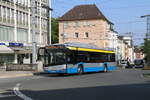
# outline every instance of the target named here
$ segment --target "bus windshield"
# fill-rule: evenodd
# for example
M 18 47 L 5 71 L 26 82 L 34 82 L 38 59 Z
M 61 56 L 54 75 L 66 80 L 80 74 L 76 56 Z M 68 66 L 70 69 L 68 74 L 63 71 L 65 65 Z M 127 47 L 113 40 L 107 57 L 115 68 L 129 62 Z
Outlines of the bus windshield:
M 51 49 L 47 50 L 47 52 L 45 54 L 45 58 L 44 56 L 45 60 L 44 64 L 46 65 L 50 65 L 48 66 L 54 65 L 65 64 L 66 62 L 66 55 L 64 51 L 58 50 L 52 50 Z

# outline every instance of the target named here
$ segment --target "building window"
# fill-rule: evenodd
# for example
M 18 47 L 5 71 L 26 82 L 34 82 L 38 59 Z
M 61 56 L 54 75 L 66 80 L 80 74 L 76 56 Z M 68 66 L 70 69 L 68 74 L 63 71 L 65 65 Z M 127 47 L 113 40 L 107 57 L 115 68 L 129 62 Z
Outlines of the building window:
M 108 37 L 108 33 L 105 33 L 105 37 Z
M 85 21 L 84 24 L 84 26 L 90 26 L 90 25 L 89 21 Z
M 2 10 L 3 17 L 3 21 L 6 22 L 6 7 L 3 7 L 3 12 Z
M 112 30 L 114 30 L 114 27 L 112 23 L 110 26 L 111 31 Z
M 47 33 L 42 33 L 41 40 L 42 38 L 41 42 L 42 40 L 42 44 L 47 44 Z
M 75 27 L 80 27 L 79 22 L 80 21 L 76 21 L 75 23 Z
M 24 25 L 24 19 L 25 21 L 24 17 L 24 13 L 21 13 L 21 24 Z
M 0 64 L 5 64 L 3 63 L 9 64 L 14 62 L 14 54 L 1 54 L 0 57 L 0 62 L 3 62 Z
M 26 19 L 26 15 L 27 14 L 23 13 L 23 18 L 22 22 L 23 20 L 23 25 L 25 25 Z
M 7 8 L 7 21 L 9 24 L 10 20 L 10 14 L 11 16 L 10 11 L 12 9 Z
M 105 47 L 108 47 L 109 46 L 108 42 L 105 42 Z
M 67 36 L 67 32 L 64 32 L 63 34 L 63 38 L 65 38 L 66 40 Z
M 79 33 L 76 32 L 75 34 L 75 38 L 78 38 L 79 37 Z
M 66 29 L 68 26 L 68 22 L 64 22 L 64 28 Z
M 27 42 L 28 40 L 28 31 L 24 29 L 17 29 L 17 36 L 18 42 Z
M 28 25 L 28 14 L 25 14 L 26 18 L 26 23 L 25 21 L 27 27 Z
M 11 13 L 11 22 L 14 23 L 14 10 L 12 8 Z
M 14 39 L 14 29 L 12 27 L 0 26 L 0 40 L 3 41 L 13 41 Z
M 109 31 L 110 27 L 110 24 L 107 24 L 107 28 Z
M 17 20 L 17 24 L 20 24 L 21 16 L 19 11 L 17 11 L 17 16 L 16 14 Z
M 40 41 L 40 34 L 36 32 L 35 36 L 36 34 L 35 39 L 37 43 L 40 43 L 39 39 Z
M 89 37 L 89 33 L 87 32 L 85 32 L 85 38 L 88 38 Z
M 2 21 L 2 6 L 0 6 L 0 21 Z

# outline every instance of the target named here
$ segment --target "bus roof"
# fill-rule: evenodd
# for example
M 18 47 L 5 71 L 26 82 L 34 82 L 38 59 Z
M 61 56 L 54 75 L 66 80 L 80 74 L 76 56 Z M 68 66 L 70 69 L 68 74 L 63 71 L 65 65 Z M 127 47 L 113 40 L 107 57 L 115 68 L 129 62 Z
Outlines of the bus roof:
M 73 50 L 83 51 L 96 52 L 109 53 L 116 53 L 113 51 L 111 51 L 99 49 L 94 49 L 86 48 L 74 47 L 67 47 L 68 49 Z
M 103 48 L 99 48 L 94 45 L 89 44 L 77 43 L 67 43 L 63 44 L 54 44 L 46 47 L 57 46 L 64 46 L 69 49 L 72 50 L 84 51 L 95 52 L 109 53 L 116 53 L 114 51 L 109 49 L 103 49 L 105 48 L 101 49 Z

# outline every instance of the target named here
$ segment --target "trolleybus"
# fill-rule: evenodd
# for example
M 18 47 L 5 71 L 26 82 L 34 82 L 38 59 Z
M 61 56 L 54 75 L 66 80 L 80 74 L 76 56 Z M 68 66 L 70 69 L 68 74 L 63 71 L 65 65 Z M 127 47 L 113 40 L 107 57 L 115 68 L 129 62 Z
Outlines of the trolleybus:
M 73 74 L 77 73 L 80 74 L 88 72 L 94 72 L 105 71 L 103 72 L 111 71 L 116 69 L 115 54 L 115 52 L 110 50 L 106 50 L 93 47 L 89 45 L 74 44 L 70 43 L 65 43 L 67 44 L 58 44 L 46 46 L 42 48 L 39 48 L 38 57 L 43 63 L 44 69 L 45 72 L 59 74 Z

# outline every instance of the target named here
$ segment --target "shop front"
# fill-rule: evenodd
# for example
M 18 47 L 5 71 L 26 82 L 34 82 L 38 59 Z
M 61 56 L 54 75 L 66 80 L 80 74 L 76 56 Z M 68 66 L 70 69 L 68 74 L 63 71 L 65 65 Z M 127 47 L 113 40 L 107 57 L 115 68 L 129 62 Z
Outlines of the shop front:
M 4 66 L 4 64 L 11 63 L 14 61 L 14 51 L 5 45 L 2 45 L 1 43 L 0 48 L 0 66 Z
M 0 43 L 0 66 L 4 66 L 6 64 L 30 64 L 31 62 L 31 54 L 32 52 L 31 47 L 26 46 L 25 47 L 23 43 L 10 43 L 4 44 L 6 43 Z

